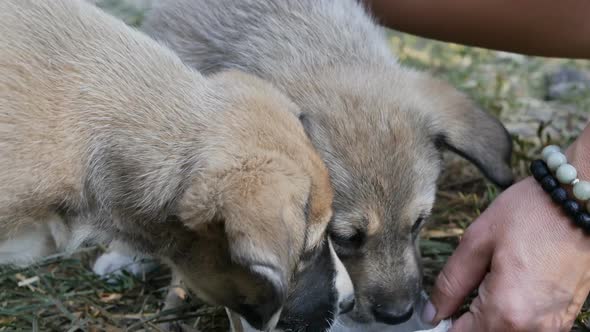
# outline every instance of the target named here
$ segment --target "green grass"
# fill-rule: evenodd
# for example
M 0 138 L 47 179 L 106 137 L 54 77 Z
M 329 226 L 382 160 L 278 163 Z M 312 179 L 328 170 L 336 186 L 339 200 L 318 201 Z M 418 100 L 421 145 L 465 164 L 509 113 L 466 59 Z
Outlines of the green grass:
M 437 42 L 391 32 L 391 47 L 403 64 L 427 70 L 448 81 L 471 96 L 480 106 L 499 117 L 511 131 L 515 143 L 513 169 L 519 177 L 525 176 L 528 162 L 538 154 L 541 146 L 549 142 L 565 145 L 577 136 L 586 120 L 590 106 L 590 93 L 574 91 L 559 101 L 545 102 L 546 87 L 545 78 L 547 74 L 564 67 L 590 70 L 589 62 L 518 56 L 452 44 Z M 92 260 L 102 249 L 93 247 L 71 257 L 55 257 L 28 269 L 0 268 L 0 331 L 157 331 L 159 323 L 172 319 L 172 315 L 180 312 L 161 312 L 161 304 L 167 290 L 169 270 L 161 269 L 141 278 L 125 275 L 110 283 L 96 277 L 90 270 Z M 463 231 L 498 194 L 498 190 L 482 178 L 474 167 L 455 156 L 447 155 L 433 217 L 423 234 L 422 246 L 426 287 L 430 287 L 436 275 L 457 244 Z M 227 323 L 222 310 L 197 303 L 187 303 L 189 314 L 182 314 L 187 327 L 207 331 L 227 331 Z M 140 10 L 120 0 L 102 0 L 101 6 L 121 17 L 129 24 L 138 25 L 144 15 Z M 579 317 L 574 331 L 587 331 L 586 325 L 590 320 L 590 311 L 586 307 Z

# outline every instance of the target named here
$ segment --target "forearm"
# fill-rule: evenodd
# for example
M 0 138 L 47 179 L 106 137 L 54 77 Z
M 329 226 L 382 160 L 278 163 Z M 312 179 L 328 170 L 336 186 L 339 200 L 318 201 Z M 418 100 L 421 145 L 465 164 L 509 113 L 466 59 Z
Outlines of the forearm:
M 365 2 L 382 24 L 393 29 L 429 38 L 487 48 L 533 55 L 557 57 L 590 58 L 590 0 L 567 0 L 563 1 L 547 0 L 522 0 L 518 1 L 502 0 L 497 1 L 487 0 L 361 0 Z

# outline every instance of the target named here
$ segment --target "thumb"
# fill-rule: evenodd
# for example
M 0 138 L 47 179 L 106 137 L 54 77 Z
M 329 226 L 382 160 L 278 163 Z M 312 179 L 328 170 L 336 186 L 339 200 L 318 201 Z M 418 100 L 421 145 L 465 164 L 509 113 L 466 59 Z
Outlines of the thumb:
M 488 270 L 493 254 L 493 231 L 490 226 L 494 224 L 495 214 L 492 206 L 473 223 L 467 229 L 459 245 L 453 254 L 448 260 L 443 269 L 437 278 L 431 297 L 431 303 L 427 303 L 424 313 L 424 320 L 437 323 L 441 320 L 450 316 L 459 308 L 467 296 L 480 284 Z

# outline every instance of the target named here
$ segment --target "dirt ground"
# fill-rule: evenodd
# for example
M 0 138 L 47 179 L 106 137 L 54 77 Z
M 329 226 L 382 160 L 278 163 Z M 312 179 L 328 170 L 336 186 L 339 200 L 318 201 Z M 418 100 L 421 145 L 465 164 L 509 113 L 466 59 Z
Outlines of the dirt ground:
M 574 139 L 587 122 L 590 108 L 590 62 L 529 57 L 431 41 L 391 31 L 390 38 L 392 52 L 397 55 L 402 63 L 429 71 L 451 82 L 478 102 L 482 107 L 500 118 L 512 134 L 515 146 L 513 168 L 520 177 L 526 176 L 529 161 L 539 154 L 540 146 L 553 142 L 564 146 Z M 161 312 L 161 301 L 166 292 L 170 273 L 163 268 L 141 278 L 124 275 L 110 283 L 98 279 L 90 269 L 92 259 L 104 248 L 88 248 L 71 257 L 53 257 L 29 269 L 0 268 L 0 331 L 157 331 L 157 324 L 170 320 L 172 312 Z M 449 154 L 446 158 L 445 170 L 441 178 L 435 212 L 422 235 L 421 246 L 423 254 L 424 278 L 427 288 L 431 286 L 434 278 L 447 258 L 452 252 L 464 230 L 498 193 L 497 189 L 489 183 L 468 163 Z M 191 302 L 186 304 L 189 313 L 181 317 L 188 327 L 205 331 L 227 331 L 227 323 L 222 310 Z M 140 25 L 144 6 L 151 0 L 97 0 L 100 6 L 122 18 L 130 25 Z M 585 307 L 572 331 L 590 331 L 590 310 Z

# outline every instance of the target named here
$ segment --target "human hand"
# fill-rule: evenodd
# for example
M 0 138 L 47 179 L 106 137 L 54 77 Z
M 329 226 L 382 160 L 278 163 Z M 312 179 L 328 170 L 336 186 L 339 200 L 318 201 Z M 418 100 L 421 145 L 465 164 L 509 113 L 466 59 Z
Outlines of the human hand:
M 590 290 L 590 237 L 577 228 L 531 177 L 516 184 L 500 195 L 486 211 L 468 228 L 459 246 L 447 263 L 437 280 L 431 299 L 434 306 L 424 312 L 424 319 L 437 321 L 453 314 L 472 290 L 479 286 L 478 296 L 471 305 L 468 312 L 461 316 L 453 325 L 452 332 L 482 331 L 569 331 Z M 590 157 L 589 152 L 577 153 L 575 145 L 569 152 L 571 162 L 579 169 L 581 179 L 590 179 L 590 168 L 585 172 L 578 165 L 590 165 L 578 156 Z

